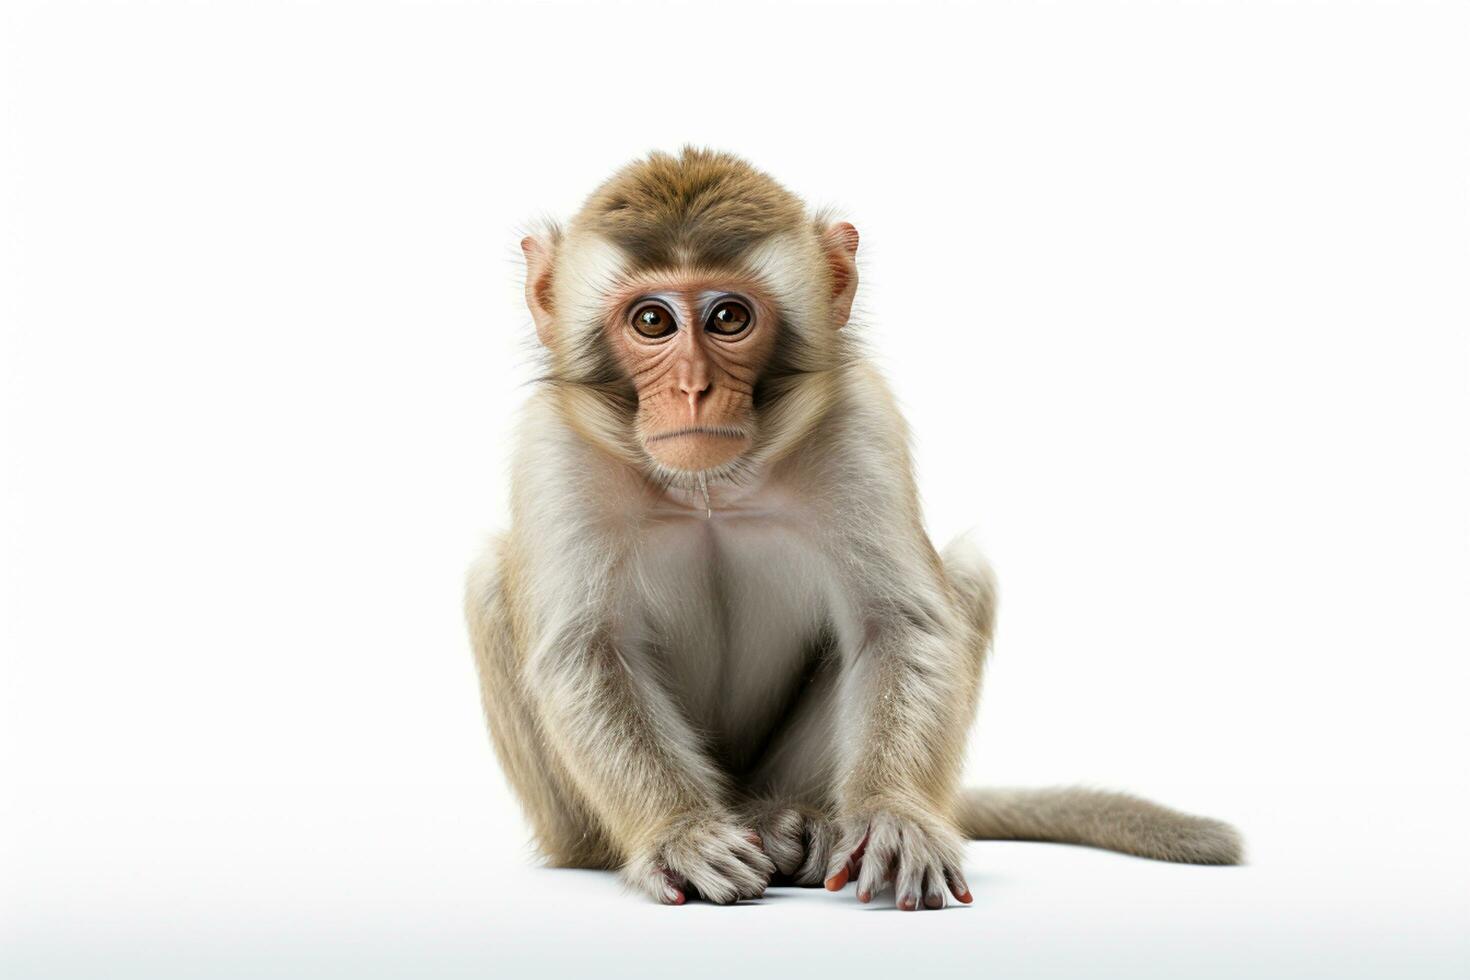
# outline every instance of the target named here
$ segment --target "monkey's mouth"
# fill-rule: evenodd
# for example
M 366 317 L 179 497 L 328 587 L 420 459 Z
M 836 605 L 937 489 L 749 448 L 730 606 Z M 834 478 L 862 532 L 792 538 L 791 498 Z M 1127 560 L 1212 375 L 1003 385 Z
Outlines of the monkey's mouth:
M 749 438 L 747 433 L 743 430 L 732 426 L 689 426 L 657 433 L 646 437 L 645 444 L 651 444 L 664 440 L 688 436 L 709 436 L 732 439 L 745 440 Z
M 709 473 L 733 463 L 747 450 L 751 443 L 750 433 L 743 428 L 735 426 L 694 425 L 670 429 L 644 437 L 644 449 L 657 463 L 671 471 L 687 474 Z

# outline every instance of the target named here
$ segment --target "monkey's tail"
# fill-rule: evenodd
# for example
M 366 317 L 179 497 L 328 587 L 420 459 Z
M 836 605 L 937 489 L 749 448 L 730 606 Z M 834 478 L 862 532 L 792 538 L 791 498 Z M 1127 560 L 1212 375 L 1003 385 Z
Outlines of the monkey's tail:
M 1077 788 L 1019 789 L 970 789 L 962 790 L 958 808 L 959 827 L 969 839 L 1060 842 L 1096 847 L 1158 860 L 1199 864 L 1230 865 L 1242 863 L 1243 853 L 1242 837 L 1232 826 L 1221 821 L 1190 815 L 1128 794 Z

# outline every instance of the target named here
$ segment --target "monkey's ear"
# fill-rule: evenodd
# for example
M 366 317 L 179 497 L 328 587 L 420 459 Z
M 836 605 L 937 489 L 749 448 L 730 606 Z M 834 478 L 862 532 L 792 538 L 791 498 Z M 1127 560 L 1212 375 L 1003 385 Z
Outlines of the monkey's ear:
M 525 297 L 534 322 L 538 338 L 544 346 L 551 346 L 554 334 L 554 316 L 552 298 L 553 249 L 535 236 L 527 236 L 520 243 L 526 262 Z
M 822 244 L 832 275 L 832 299 L 833 327 L 840 328 L 848 322 L 857 287 L 858 279 L 855 257 L 859 242 L 859 236 L 856 228 L 848 222 L 836 222 L 826 228 L 821 237 Z

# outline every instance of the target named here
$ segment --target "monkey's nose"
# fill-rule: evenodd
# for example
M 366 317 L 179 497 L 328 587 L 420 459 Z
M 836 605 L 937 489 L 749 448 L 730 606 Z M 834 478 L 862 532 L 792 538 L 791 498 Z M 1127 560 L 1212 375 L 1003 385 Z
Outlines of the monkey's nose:
M 697 415 L 699 402 L 705 393 L 708 391 L 709 385 L 706 383 L 696 387 L 692 385 L 681 385 L 681 391 L 683 391 L 687 398 L 690 410 L 691 419 L 695 419 Z
M 707 372 L 703 369 L 703 365 L 695 365 L 681 373 L 678 384 L 679 391 L 684 394 L 689 404 L 691 421 L 696 418 L 700 400 L 710 390 L 710 384 Z

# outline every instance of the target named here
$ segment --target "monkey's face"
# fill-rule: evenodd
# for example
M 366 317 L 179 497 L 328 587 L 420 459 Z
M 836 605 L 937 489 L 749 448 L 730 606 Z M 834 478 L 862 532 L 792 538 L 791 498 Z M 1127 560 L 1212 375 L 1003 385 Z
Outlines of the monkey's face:
M 685 274 L 641 277 L 618 294 L 606 319 L 606 334 L 615 355 L 637 393 L 636 435 L 644 450 L 660 465 L 676 472 L 696 473 L 725 466 L 750 448 L 755 436 L 754 391 L 775 346 L 778 325 L 774 307 L 754 283 L 733 278 Z
M 838 334 L 848 319 L 857 285 L 857 232 L 850 224 L 807 213 L 799 199 L 747 164 L 729 155 L 686 149 L 678 159 L 657 153 L 615 175 L 591 196 L 565 232 L 555 225 L 521 242 L 526 259 L 525 295 L 539 338 L 549 353 L 545 380 L 554 383 L 556 405 L 569 427 L 629 465 L 664 479 L 688 476 L 731 478 L 793 450 L 835 399 L 835 371 L 845 363 L 850 346 Z

